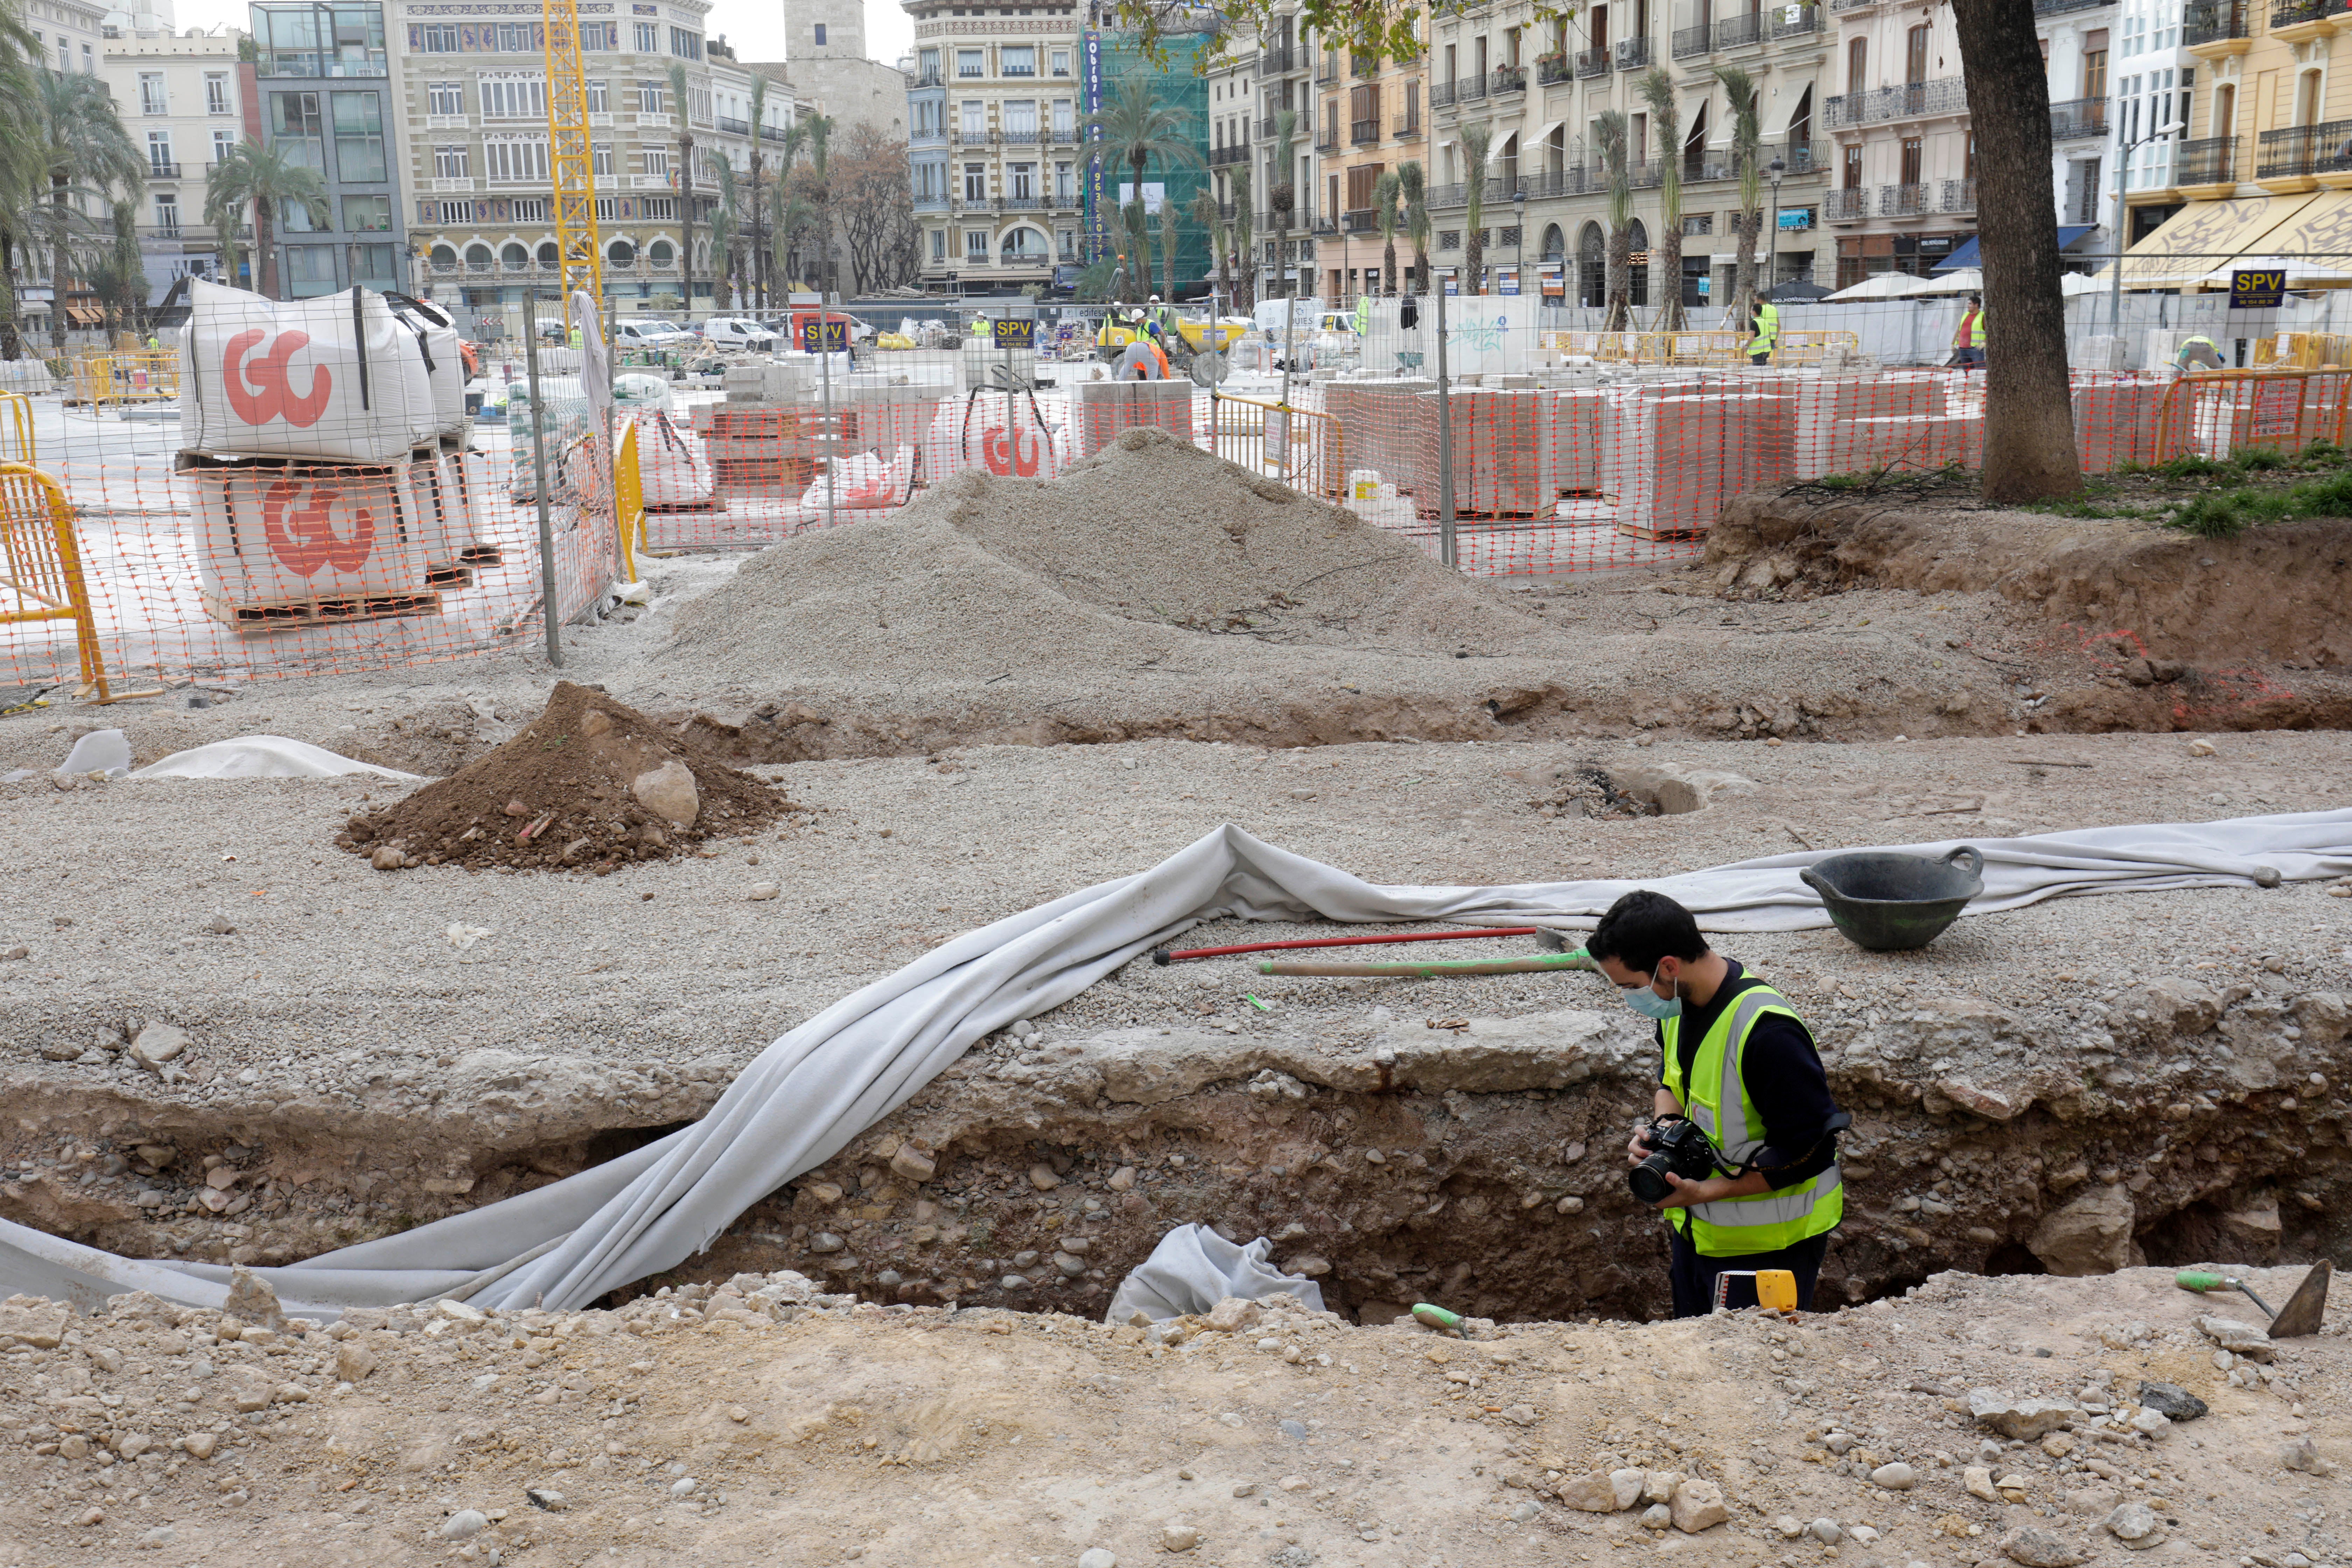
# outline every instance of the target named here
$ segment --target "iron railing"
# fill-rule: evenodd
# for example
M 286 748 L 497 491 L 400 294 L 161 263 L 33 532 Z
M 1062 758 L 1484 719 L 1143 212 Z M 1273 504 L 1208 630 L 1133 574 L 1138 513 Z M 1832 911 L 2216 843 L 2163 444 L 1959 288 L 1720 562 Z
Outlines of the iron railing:
M 1490 89 L 1494 95 L 1499 96 L 1514 92 L 1523 92 L 1527 86 L 1527 70 L 1524 65 L 1498 67 L 1491 72 Z
M 1696 26 L 1677 29 L 1673 33 L 1672 56 L 1677 59 L 1691 58 L 1706 54 L 1711 47 L 1712 30 L 1706 23 Z
M 1342 227 L 1344 232 L 1354 234 L 1372 233 L 1378 228 L 1378 214 L 1376 209 L 1350 209 L 1342 214 Z
M 1487 78 L 1483 75 L 1475 75 L 1465 78 L 1457 78 L 1454 83 L 1457 101 L 1467 102 L 1482 100 L 1486 98 L 1488 91 Z
M 1943 180 L 1939 210 L 1948 214 L 1972 213 L 1976 210 L 1977 201 L 1976 181 L 1972 178 Z
M 1336 125 L 1332 125 L 1318 132 L 1313 145 L 1317 153 L 1328 153 L 1337 152 L 1340 144 Z
M 1286 45 L 1280 47 L 1261 49 L 1256 72 L 1262 78 L 1286 74 L 1292 68 L 1293 50 Z
M 2178 186 L 2198 186 L 2236 183 L 2239 137 L 2228 136 L 2180 142 L 2175 147 L 2173 184 Z
M 1879 212 L 1881 216 L 1918 216 L 1933 210 L 1928 186 L 1919 184 L 1881 186 L 1879 195 Z
M 2337 121 L 2260 132 L 2258 139 L 2255 178 L 2259 180 L 2302 176 L 2352 168 L 2352 161 L 2338 154 L 2352 134 L 2352 121 Z
M 2107 99 L 2098 98 L 2071 100 L 2051 104 L 2051 132 L 2053 140 L 2104 136 L 2107 128 Z
M 1549 85 L 1571 79 L 1571 68 L 1567 56 L 1543 56 L 1537 63 L 1538 84 Z
M 1612 68 L 1613 58 L 1611 50 L 1605 47 L 1580 51 L 1576 57 L 1575 76 L 1579 79 L 1595 78 L 1606 74 Z
M 146 178 L 152 180 L 175 180 L 181 177 L 182 165 L 178 162 L 151 161 L 148 166 Z
M 2115 0 L 2035 0 L 2034 10 L 2037 16 L 2057 16 L 2113 4 Z
M 1826 192 L 1823 203 L 1823 210 L 1827 220 L 1834 222 L 1856 221 L 1869 216 L 1869 193 L 1863 189 L 1838 189 Z
M 1244 142 L 1214 148 L 1209 157 L 1210 166 L 1216 167 L 1248 163 L 1250 154 L 1250 145 Z
M 1450 81 L 1445 82 L 1431 81 L 1428 90 L 1428 103 L 1433 110 L 1452 106 L 1455 100 L 1454 88 Z
M 1760 16 L 1755 12 L 1719 19 L 1715 24 L 1714 47 L 1718 49 L 1728 49 L 1756 43 L 1760 37 Z
M 1337 54 L 1326 51 L 1322 56 L 1315 73 L 1315 82 L 1319 86 L 1330 84 L 1338 80 L 1339 74 Z
M 750 123 L 746 121 L 720 116 L 716 119 L 716 129 L 722 133 L 748 138 L 751 132 Z M 918 132 L 915 139 L 920 139 L 925 133 Z
M 1422 125 L 1417 112 L 1396 117 L 1393 123 L 1392 138 L 1401 141 L 1419 139 L 1422 133 Z
M 1821 7 L 1815 5 L 1795 6 L 1775 5 L 1767 12 L 1769 36 L 1777 38 L 1810 34 L 1821 31 Z M 2102 4 L 2112 0 L 2101 0 Z
M 2243 0 L 2192 0 L 2184 9 L 2183 45 L 2192 48 L 2201 44 L 2249 37 L 2248 7 Z
M 1646 68 L 1652 62 L 1651 44 L 1647 37 L 1620 40 L 1614 45 L 1615 65 L 1618 71 L 1633 71 Z
M 1829 98 L 1823 102 L 1823 121 L 1828 128 L 1852 127 L 1883 121 L 1964 112 L 1969 109 L 1964 80 L 1958 78 L 1910 83 Z
M 2305 23 L 2323 20 L 2342 8 L 2340 0 L 2285 0 L 2272 8 L 2270 23 L 2273 30 Z

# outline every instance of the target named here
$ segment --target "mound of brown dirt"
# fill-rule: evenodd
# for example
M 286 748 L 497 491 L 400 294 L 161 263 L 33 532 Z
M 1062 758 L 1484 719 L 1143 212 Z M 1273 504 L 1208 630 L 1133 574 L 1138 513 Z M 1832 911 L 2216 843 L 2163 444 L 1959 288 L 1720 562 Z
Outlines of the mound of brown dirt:
M 624 861 L 667 858 L 710 837 L 756 828 L 792 808 L 779 789 L 724 764 L 693 738 L 672 733 L 602 692 L 559 680 L 542 714 L 514 739 L 449 777 L 436 781 L 383 809 L 353 816 L 337 843 L 388 869 L 421 865 L 608 870 Z

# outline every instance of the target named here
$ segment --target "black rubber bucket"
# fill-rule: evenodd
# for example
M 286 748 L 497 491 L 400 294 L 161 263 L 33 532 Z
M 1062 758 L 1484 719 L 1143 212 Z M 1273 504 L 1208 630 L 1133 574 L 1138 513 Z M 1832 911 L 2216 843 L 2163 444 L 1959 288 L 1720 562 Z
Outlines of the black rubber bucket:
M 1975 848 L 1962 845 L 1940 858 L 1882 852 L 1834 855 L 1800 871 L 1801 879 L 1819 894 L 1836 928 L 1860 947 L 1873 951 L 1913 950 L 1927 945 L 1958 918 L 1969 900 L 1982 892 L 1982 858 Z

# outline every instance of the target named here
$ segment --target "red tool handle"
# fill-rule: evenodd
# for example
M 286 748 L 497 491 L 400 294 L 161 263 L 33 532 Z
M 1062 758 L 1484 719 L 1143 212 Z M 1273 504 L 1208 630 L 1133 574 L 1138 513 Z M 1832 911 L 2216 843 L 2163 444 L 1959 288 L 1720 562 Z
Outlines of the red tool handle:
M 1541 928 L 1534 926 L 1503 928 L 1483 928 L 1411 933 L 1395 933 L 1249 943 L 1178 951 L 1156 950 L 1152 955 L 1154 963 L 1164 966 L 1171 962 L 1259 952 L 1433 941 L 1538 935 Z

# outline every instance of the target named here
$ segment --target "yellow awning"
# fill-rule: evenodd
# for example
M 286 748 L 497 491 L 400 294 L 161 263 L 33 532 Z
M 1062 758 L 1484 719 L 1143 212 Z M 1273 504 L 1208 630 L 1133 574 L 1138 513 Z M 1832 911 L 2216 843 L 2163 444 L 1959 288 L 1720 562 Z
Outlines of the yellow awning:
M 2324 198 L 2316 193 L 2293 195 L 2191 203 L 2126 252 L 2122 261 L 2125 288 L 2187 288 L 2235 256 L 2281 248 L 2268 237 Z M 2334 201 L 2341 193 L 2327 193 L 2325 199 Z M 2109 271 L 2101 271 L 2099 279 L 2105 282 Z
M 2324 191 L 2314 196 L 2303 210 L 2262 237 L 2258 250 L 2277 258 L 2307 260 L 2312 268 L 2311 279 L 2316 286 L 2343 286 L 2335 275 L 2352 270 L 2352 191 Z M 2292 287 L 2294 269 L 2290 265 Z

